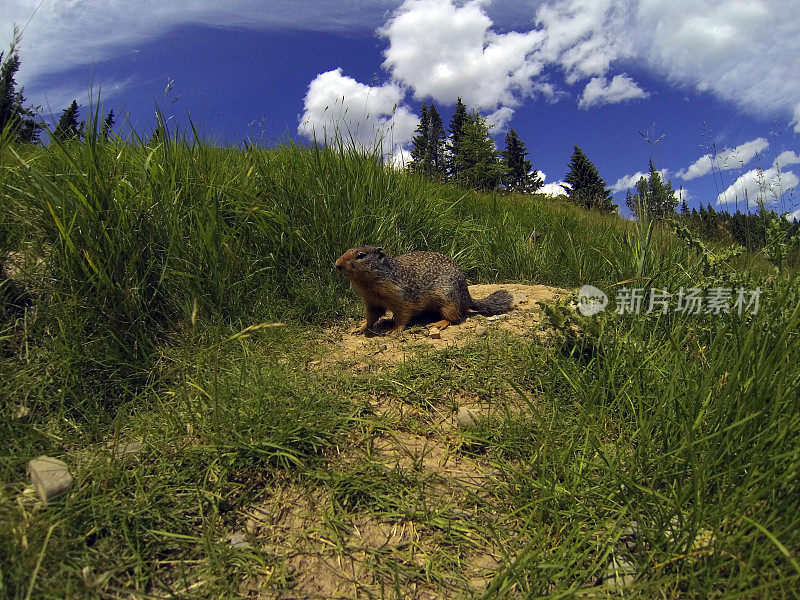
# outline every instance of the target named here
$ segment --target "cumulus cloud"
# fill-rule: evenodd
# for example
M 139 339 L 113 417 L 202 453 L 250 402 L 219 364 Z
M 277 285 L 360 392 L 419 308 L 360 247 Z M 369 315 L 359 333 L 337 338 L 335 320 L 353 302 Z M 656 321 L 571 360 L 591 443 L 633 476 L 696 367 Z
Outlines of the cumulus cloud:
M 637 172 L 631 175 L 626 175 L 618 179 L 616 183 L 611 187 L 611 191 L 615 194 L 619 192 L 634 188 L 641 178 L 649 179 L 649 172 L 645 173 L 641 172 Z M 668 169 L 660 169 L 659 173 L 662 179 L 666 179 L 668 175 Z
M 779 171 L 776 167 L 765 170 L 753 169 L 743 174 L 717 198 L 717 205 L 723 205 L 746 201 L 751 208 L 757 207 L 760 200 L 767 205 L 776 204 L 783 194 L 792 189 L 800 182 L 800 178 L 791 171 Z
M 763 136 L 732 148 L 726 148 L 714 154 L 710 153 L 702 156 L 688 167 L 679 171 L 676 175 L 685 180 L 690 180 L 708 174 L 715 167 L 721 170 L 730 170 L 742 167 L 747 164 L 760 153 L 769 147 L 769 143 Z
M 626 75 L 616 75 L 609 83 L 605 77 L 593 77 L 585 87 L 582 95 L 579 101 L 579 108 L 587 109 L 594 106 L 612 103 L 616 103 L 637 98 L 646 98 L 650 95 L 642 90 L 631 78 Z
M 395 80 L 413 89 L 415 96 L 420 99 L 429 97 L 446 104 L 453 104 L 460 95 L 468 106 L 483 110 L 493 110 L 500 106 L 512 107 L 518 104 L 520 98 L 537 92 L 532 80 L 542 71 L 543 64 L 533 56 L 534 50 L 540 46 L 544 35 L 539 31 L 497 33 L 492 30 L 492 22 L 483 9 L 480 2 L 474 1 L 457 7 L 451 0 L 407 0 L 380 30 L 380 34 L 388 40 L 389 45 L 384 54 L 384 68 L 389 71 Z
M 564 69 L 566 82 L 571 85 L 584 78 L 606 75 L 614 59 L 631 55 L 632 49 L 628 37 L 618 35 L 626 18 L 626 8 L 624 3 L 611 0 L 560 0 L 545 3 L 536 10 L 535 21 L 545 36 L 540 55 L 543 60 L 560 65 Z
M 795 164 L 800 164 L 800 157 L 793 151 L 784 151 L 776 157 L 772 165 L 779 169 L 782 169 L 788 166 Z
M 623 6 L 611 0 L 562 0 L 541 5 L 534 16 L 537 27 L 521 32 L 496 33 L 481 1 L 475 0 L 459 6 L 451 0 L 406 0 L 379 32 L 389 41 L 383 65 L 396 80 L 412 89 L 418 99 L 429 98 L 450 105 L 460 96 L 468 105 L 483 110 L 514 107 L 527 97 L 541 96 L 552 102 L 564 94 L 542 74 L 544 67 L 555 66 L 563 69 L 568 85 L 594 75 L 581 100 L 582 108 L 648 96 L 628 75 L 615 75 L 609 83 L 603 76 L 609 71 L 614 60 L 631 55 L 632 49 L 626 41 L 629 37 L 616 35 L 627 14 Z
M 358 82 L 353 78 L 343 75 L 342 69 L 338 68 L 318 75 L 310 84 L 304 102 L 304 111 L 297 131 L 302 135 L 322 141 L 331 141 L 337 137 L 346 143 L 352 141 L 361 148 L 372 149 L 378 147 L 382 153 L 392 154 L 396 160 L 402 160 L 404 147 L 410 143 L 420 119 L 401 103 L 406 93 L 398 84 L 390 83 L 380 86 L 369 86 Z
M 536 192 L 550 197 L 555 197 L 567 194 L 569 189 L 571 189 L 571 185 L 563 181 L 562 181 L 545 184 Z

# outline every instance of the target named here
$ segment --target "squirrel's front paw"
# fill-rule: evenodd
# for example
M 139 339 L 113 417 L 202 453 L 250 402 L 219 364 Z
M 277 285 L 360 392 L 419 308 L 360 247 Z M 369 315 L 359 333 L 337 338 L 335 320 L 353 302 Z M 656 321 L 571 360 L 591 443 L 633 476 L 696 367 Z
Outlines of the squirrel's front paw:
M 363 321 L 359 326 L 351 331 L 351 334 L 356 335 L 364 334 L 367 330 L 368 329 L 368 325 L 366 321 Z

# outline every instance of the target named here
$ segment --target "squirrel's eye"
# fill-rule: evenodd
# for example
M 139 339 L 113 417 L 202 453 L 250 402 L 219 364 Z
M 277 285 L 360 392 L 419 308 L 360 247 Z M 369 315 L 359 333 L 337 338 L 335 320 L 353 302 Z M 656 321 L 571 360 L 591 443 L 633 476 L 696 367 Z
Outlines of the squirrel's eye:
M 365 253 L 361 252 L 356 255 L 356 259 L 362 259 L 366 256 Z

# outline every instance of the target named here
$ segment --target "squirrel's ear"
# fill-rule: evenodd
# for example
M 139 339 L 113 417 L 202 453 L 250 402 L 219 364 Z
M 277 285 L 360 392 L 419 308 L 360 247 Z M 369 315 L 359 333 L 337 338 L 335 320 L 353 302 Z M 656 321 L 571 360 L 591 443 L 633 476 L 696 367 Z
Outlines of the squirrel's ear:
M 378 247 L 376 250 L 376 251 L 380 258 L 385 256 L 385 252 L 383 248 L 382 247 Z

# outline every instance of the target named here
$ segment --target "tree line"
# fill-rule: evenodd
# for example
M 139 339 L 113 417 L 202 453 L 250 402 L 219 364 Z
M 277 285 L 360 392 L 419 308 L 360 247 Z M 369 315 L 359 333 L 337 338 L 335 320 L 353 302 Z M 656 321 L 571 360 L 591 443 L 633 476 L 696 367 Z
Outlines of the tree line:
M 407 166 L 409 171 L 422 174 L 432 179 L 449 182 L 478 190 L 487 191 L 501 188 L 522 193 L 533 193 L 542 186 L 543 181 L 527 159 L 529 153 L 513 128 L 506 134 L 506 149 L 500 153 L 496 147 L 485 118 L 475 110 L 469 111 L 459 96 L 449 127 L 449 135 L 445 129 L 441 115 L 434 104 L 423 103 L 420 112 L 420 121 L 412 141 L 411 160 Z
M 482 191 L 503 190 L 526 194 L 534 193 L 543 186 L 543 178 L 533 167 L 528 157 L 530 153 L 514 128 L 509 129 L 505 137 L 505 150 L 498 151 L 486 120 L 477 110 L 469 110 L 459 96 L 449 127 L 445 130 L 442 117 L 434 104 L 422 103 L 419 123 L 412 141 L 411 159 L 406 168 L 411 172 L 421 174 L 432 179 Z M 579 147 L 575 146 L 565 181 L 570 187 L 564 191 L 570 200 L 586 208 L 609 212 L 616 210 L 606 183 L 600 176 L 596 168 Z

